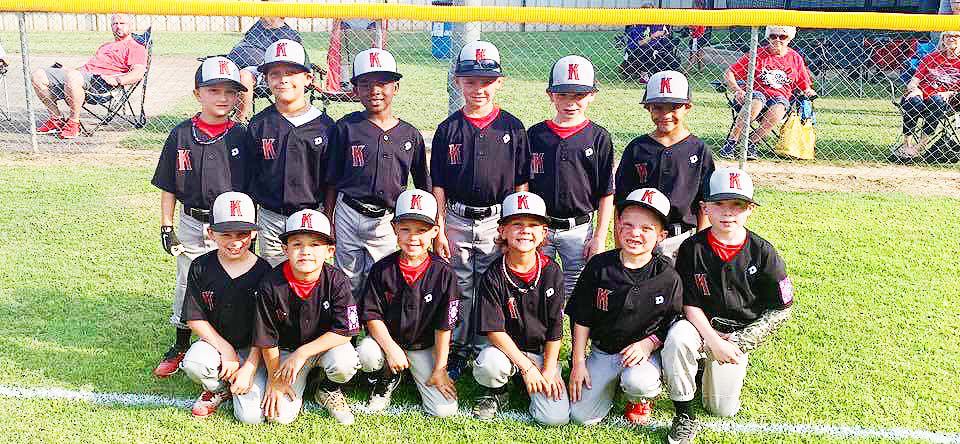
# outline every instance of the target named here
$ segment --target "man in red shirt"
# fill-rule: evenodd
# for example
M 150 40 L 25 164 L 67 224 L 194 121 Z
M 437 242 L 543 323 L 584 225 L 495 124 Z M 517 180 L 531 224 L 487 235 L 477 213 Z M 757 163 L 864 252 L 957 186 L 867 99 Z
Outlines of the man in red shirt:
M 131 84 L 140 80 L 146 72 L 147 58 L 147 48 L 132 38 L 131 32 L 133 17 L 126 14 L 114 14 L 111 19 L 111 27 L 115 41 L 102 44 L 84 66 L 74 69 L 49 67 L 36 70 L 32 73 L 32 84 L 37 95 L 50 112 L 48 120 L 37 129 L 38 133 L 44 134 L 57 132 L 60 138 L 76 138 L 79 134 L 79 114 L 87 91 L 92 90 L 104 91 L 118 86 Z M 59 99 L 64 99 L 70 109 L 69 117 L 65 120 L 55 102 Z

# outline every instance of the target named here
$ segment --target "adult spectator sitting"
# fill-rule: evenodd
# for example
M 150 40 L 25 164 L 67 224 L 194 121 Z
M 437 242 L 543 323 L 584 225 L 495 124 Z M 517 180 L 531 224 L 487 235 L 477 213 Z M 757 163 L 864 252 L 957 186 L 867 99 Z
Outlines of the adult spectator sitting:
M 913 161 L 927 149 L 938 123 L 950 113 L 960 108 L 957 93 L 960 89 L 960 31 L 946 31 L 941 34 L 941 38 L 936 50 L 923 58 L 916 71 L 907 84 L 905 93 L 901 101 L 904 141 L 892 154 L 891 160 L 901 162 Z M 917 136 L 915 129 L 921 119 L 923 119 L 921 135 Z
M 241 69 L 240 74 L 241 83 L 246 87 L 246 92 L 242 92 L 238 113 L 235 117 L 239 120 L 246 120 L 252 117 L 254 94 L 254 89 L 259 79 L 259 73 L 256 69 L 263 61 L 266 48 L 278 40 L 287 39 L 303 44 L 300 34 L 286 23 L 284 17 L 261 17 L 244 35 L 243 39 L 235 45 L 227 57 Z
M 670 37 L 671 31 L 669 25 L 655 24 L 637 24 L 625 26 L 623 37 L 625 46 L 624 62 L 620 66 L 621 75 L 626 79 L 634 79 L 644 84 L 647 80 L 649 73 L 669 69 L 675 69 L 677 64 L 674 55 L 674 45 Z M 654 8 L 653 3 L 645 3 L 640 8 Z
M 67 139 L 78 137 L 80 131 L 79 116 L 87 91 L 102 92 L 123 85 L 133 84 L 142 79 L 146 71 L 147 59 L 147 50 L 145 46 L 134 39 L 132 35 L 133 17 L 126 14 L 114 14 L 111 18 L 111 29 L 115 40 L 101 45 L 93 56 L 81 67 L 74 69 L 52 67 L 35 70 L 32 74 L 32 85 L 37 95 L 50 112 L 49 118 L 36 131 L 42 134 L 58 132 L 60 138 Z M 61 99 L 65 100 L 70 110 L 67 120 L 63 118 L 56 102 Z
M 812 79 L 802 56 L 788 46 L 796 34 L 796 28 L 789 26 L 766 26 L 765 35 L 768 44 L 757 50 L 755 75 L 750 117 L 739 112 L 736 122 L 719 154 L 726 158 L 735 157 L 737 143 L 745 127 L 763 113 L 759 129 L 751 133 L 748 146 L 747 158 L 753 160 L 759 156 L 755 145 L 765 137 L 778 125 L 782 122 L 790 107 L 790 103 L 794 90 L 799 90 L 808 97 L 816 96 L 816 92 L 812 88 Z M 734 92 L 736 102 L 743 106 L 747 94 L 742 83 L 746 81 L 749 58 L 749 54 L 745 54 L 726 70 L 724 79 L 728 89 Z

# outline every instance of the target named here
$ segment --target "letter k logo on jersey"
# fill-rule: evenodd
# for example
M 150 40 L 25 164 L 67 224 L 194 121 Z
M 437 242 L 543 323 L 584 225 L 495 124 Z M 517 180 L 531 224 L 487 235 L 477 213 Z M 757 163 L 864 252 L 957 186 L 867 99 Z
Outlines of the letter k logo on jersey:
M 365 163 L 364 151 L 365 145 L 351 145 L 352 163 L 352 167 L 364 167 Z
M 264 160 L 273 160 L 277 158 L 277 154 L 274 147 L 275 143 L 275 138 L 265 138 L 261 140 L 262 152 Z
M 544 164 L 543 166 L 544 153 L 531 153 L 531 167 L 532 173 L 537 174 L 544 173 Z
M 177 171 L 179 172 L 192 171 L 192 164 L 189 149 L 179 149 L 177 153 Z

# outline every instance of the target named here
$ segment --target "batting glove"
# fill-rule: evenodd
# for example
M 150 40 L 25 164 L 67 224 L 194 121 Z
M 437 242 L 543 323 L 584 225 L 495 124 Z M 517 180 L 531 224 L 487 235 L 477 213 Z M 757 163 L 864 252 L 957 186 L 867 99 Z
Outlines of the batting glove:
M 161 238 L 162 248 L 168 253 L 173 256 L 176 256 L 182 252 L 183 247 L 176 235 L 172 226 L 161 226 Z

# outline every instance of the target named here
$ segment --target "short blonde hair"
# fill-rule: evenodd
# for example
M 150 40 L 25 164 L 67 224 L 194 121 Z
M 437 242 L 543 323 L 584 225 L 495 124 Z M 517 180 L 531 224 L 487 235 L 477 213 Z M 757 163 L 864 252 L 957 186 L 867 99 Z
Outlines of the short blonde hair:
M 791 26 L 769 25 L 765 29 L 765 38 L 769 38 L 773 34 L 783 35 L 787 35 L 791 41 L 795 37 L 796 33 L 796 27 Z

